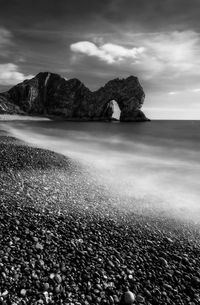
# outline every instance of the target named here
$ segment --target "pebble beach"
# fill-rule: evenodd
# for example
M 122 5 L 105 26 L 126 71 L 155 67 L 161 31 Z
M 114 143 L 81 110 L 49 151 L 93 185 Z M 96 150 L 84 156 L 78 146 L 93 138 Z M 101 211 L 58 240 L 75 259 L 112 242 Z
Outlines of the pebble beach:
M 105 189 L 87 174 L 79 164 L 70 159 L 51 151 L 29 146 L 1 131 L 0 136 L 0 304 L 10 305 L 33 304 L 83 305 L 98 304 L 124 304 L 122 296 L 127 287 L 135 294 L 135 304 L 157 305 L 162 304 L 189 305 L 200 304 L 200 231 L 197 225 L 163 216 L 155 217 L 136 213 L 120 209 L 113 203 Z

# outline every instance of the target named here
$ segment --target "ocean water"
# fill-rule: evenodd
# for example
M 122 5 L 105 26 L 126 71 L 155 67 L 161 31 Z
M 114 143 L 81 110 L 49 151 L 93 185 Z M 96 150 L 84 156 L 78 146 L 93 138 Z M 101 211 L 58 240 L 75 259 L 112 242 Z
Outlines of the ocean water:
M 200 223 L 200 121 L 157 121 L 142 123 L 121 123 L 117 122 L 111 123 L 83 122 L 43 121 L 0 121 L 0 128 L 8 131 L 16 137 L 36 146 L 49 149 L 67 156 L 81 163 L 98 182 L 104 185 L 112 197 L 121 198 L 117 201 L 123 208 L 140 213 L 150 213 L 192 221 L 196 223 Z

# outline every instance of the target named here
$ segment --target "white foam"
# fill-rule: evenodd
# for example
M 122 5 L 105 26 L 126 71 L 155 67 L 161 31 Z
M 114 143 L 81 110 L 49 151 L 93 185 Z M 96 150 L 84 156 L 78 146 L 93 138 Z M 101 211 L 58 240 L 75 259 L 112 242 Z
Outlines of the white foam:
M 33 116 L 15 115 L 3 114 L 2 114 L 0 114 L 0 121 L 46 121 L 51 119 L 48 118 Z

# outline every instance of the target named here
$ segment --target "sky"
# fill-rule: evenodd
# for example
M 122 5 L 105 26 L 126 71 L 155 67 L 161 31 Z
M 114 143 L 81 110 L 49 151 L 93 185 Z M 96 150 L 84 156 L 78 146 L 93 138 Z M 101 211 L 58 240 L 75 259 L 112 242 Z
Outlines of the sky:
M 199 16 L 200 6 L 200 0 L 69 0 L 0 0 L 0 92 L 4 91 L 25 79 L 33 77 L 39 72 L 46 71 L 57 73 L 66 78 L 78 78 L 88 87 L 92 90 L 96 90 L 109 80 L 117 77 L 122 78 L 134 75 L 138 77 L 146 95 L 143 109 L 146 115 L 153 119 L 200 119 L 200 20 Z

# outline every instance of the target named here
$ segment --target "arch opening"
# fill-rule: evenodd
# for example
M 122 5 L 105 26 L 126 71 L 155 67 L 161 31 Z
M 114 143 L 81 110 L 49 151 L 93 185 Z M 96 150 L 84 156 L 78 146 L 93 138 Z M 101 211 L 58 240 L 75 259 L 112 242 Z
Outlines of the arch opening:
M 116 100 L 110 100 L 105 104 L 101 115 L 102 119 L 110 121 L 116 121 L 120 120 L 121 112 L 120 108 Z
M 110 101 L 112 102 L 112 106 L 113 110 L 112 116 L 111 118 L 115 120 L 120 120 L 121 111 L 118 104 L 115 100 Z

